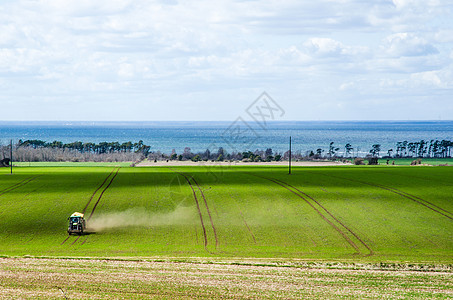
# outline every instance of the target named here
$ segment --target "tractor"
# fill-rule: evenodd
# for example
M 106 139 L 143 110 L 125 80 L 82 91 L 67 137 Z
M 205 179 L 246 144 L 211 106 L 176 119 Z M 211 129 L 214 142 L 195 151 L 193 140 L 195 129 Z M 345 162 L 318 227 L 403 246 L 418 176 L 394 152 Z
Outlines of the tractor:
M 70 235 L 73 233 L 80 235 L 82 235 L 86 228 L 86 222 L 84 218 L 84 214 L 76 212 L 75 212 L 67 219 L 69 220 L 68 233 Z

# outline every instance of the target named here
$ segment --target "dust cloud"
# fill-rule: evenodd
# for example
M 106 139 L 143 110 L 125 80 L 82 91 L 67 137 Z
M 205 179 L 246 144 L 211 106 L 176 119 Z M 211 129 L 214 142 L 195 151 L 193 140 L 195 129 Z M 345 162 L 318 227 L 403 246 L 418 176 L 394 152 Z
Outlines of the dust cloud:
M 88 229 L 99 232 L 104 230 L 123 227 L 144 226 L 149 227 L 163 225 L 178 225 L 191 224 L 196 218 L 196 211 L 194 207 L 188 207 L 178 206 L 174 211 L 163 213 L 156 213 L 147 211 L 145 208 L 133 208 L 120 212 L 105 213 L 94 216 L 87 225 Z

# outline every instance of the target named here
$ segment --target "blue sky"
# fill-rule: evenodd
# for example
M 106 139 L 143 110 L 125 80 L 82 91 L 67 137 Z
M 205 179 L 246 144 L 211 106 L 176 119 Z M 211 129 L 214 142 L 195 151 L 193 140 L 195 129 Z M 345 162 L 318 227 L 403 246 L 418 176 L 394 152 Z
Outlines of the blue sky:
M 453 119 L 453 1 L 430 0 L 420 1 L 410 0 L 376 1 L 356 0 L 320 1 L 292 0 L 200 1 L 52 0 L 0 1 L 0 101 L 3 120 L 155 121 L 160 120 L 233 120 L 240 116 L 247 116 L 245 110 L 264 90 L 286 111 L 280 120 L 424 120 Z

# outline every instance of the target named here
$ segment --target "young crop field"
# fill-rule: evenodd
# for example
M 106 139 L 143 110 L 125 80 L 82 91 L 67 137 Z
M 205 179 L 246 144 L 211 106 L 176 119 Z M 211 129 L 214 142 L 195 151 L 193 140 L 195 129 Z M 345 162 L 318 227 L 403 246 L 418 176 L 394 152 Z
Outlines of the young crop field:
M 26 167 L 82 167 L 80 166 L 87 167 L 95 167 L 108 166 L 115 167 L 113 166 L 122 167 L 128 167 L 134 162 L 68 162 L 64 161 L 62 162 L 14 162 L 13 166 Z
M 289 176 L 286 168 L 274 166 L 196 167 L 111 167 L 18 167 L 12 176 L 7 168 L 0 171 L 0 254 L 6 256 L 31 256 L 150 257 L 200 257 L 293 259 L 334 261 L 397 261 L 451 263 L 453 259 L 453 167 L 370 167 L 366 166 L 324 167 L 296 167 Z M 85 213 L 90 232 L 81 236 L 70 236 L 66 233 L 68 218 L 75 211 Z
M 353 298 L 372 297 L 447 298 L 453 295 L 451 275 L 453 268 L 453 167 L 367 166 L 294 167 L 291 176 L 282 166 L 222 166 L 125 167 L 118 165 L 72 167 L 53 166 L 17 167 L 11 176 L 7 168 L 0 169 L 0 257 L 0 294 L 8 298 L 98 298 L 115 297 L 138 298 L 160 297 L 243 298 L 329 298 L 336 297 Z M 75 211 L 84 213 L 89 230 L 82 236 L 67 234 L 68 218 Z
M 421 161 L 422 164 L 436 166 L 448 164 L 446 165 L 453 165 L 453 159 L 451 158 L 422 158 Z M 415 159 L 415 161 L 419 158 L 389 158 L 391 159 L 379 159 L 379 164 L 384 165 L 386 164 L 388 160 L 390 165 L 394 162 L 396 166 L 397 165 L 410 165 Z

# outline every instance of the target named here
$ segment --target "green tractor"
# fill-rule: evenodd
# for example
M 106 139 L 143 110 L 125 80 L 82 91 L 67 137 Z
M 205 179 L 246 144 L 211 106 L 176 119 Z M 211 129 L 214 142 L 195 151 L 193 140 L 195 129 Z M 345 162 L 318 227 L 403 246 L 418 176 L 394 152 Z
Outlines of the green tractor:
M 75 212 L 67 219 L 69 220 L 68 233 L 70 235 L 74 233 L 75 234 L 82 235 L 84 232 L 86 228 L 86 222 L 84 218 L 84 214 L 76 212 Z

